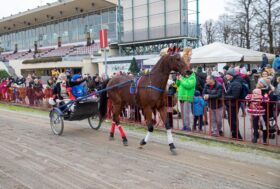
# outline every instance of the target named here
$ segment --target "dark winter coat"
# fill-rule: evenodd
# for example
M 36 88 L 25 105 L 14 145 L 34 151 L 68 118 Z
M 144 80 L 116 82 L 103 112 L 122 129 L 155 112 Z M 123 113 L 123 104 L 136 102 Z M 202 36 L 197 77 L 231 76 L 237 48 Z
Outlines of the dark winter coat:
M 217 109 L 221 107 L 222 107 L 222 102 L 221 98 L 223 93 L 223 89 L 222 85 L 215 81 L 214 88 L 213 86 L 212 90 L 210 85 L 205 85 L 202 95 L 203 96 L 207 94 L 209 95 L 208 104 L 209 108 L 212 109 Z
M 202 93 L 204 86 L 205 86 L 207 74 L 202 72 L 197 72 L 196 75 L 196 82 L 197 80 L 196 85 L 196 90 L 200 91 L 200 93 Z
M 224 99 L 226 100 L 226 103 L 228 106 L 235 107 L 238 99 L 240 99 L 242 88 L 242 83 L 244 83 L 244 81 L 242 77 L 238 75 L 235 75 L 228 85 L 228 87 L 225 93 Z

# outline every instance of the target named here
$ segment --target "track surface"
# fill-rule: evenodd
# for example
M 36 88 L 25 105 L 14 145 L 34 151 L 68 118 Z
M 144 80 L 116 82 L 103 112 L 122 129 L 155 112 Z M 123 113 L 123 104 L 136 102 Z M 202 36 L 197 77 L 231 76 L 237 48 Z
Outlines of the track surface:
M 138 149 L 139 139 L 129 135 L 128 134 L 129 146 L 125 147 L 122 144 L 117 134 L 115 141 L 108 141 L 108 132 L 100 131 L 95 131 L 89 128 L 86 122 L 65 122 L 65 130 L 63 135 L 59 137 L 52 134 L 50 130 L 49 121 L 47 117 L 9 111 L 0 109 L 0 188 L 32 188 L 36 189 L 49 188 L 59 188 L 63 189 L 76 188 L 131 188 L 135 189 L 152 188 L 169 188 L 208 189 L 214 188 L 227 189 L 261 189 L 280 188 L 280 167 L 272 165 L 268 166 L 257 164 L 226 158 L 222 154 L 218 156 L 199 152 L 182 147 L 178 149 L 179 154 L 175 156 L 170 155 L 167 145 L 154 142 L 150 142 L 144 149 Z

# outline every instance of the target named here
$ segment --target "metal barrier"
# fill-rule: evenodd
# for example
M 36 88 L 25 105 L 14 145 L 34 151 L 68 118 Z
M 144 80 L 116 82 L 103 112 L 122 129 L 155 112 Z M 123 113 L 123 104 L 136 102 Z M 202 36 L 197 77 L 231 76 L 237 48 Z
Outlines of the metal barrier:
M 212 109 L 211 104 L 202 107 L 197 107 L 194 102 L 190 103 L 190 106 L 182 106 L 181 104 L 176 98 L 169 96 L 167 99 L 167 105 L 169 105 L 166 109 L 170 123 L 173 125 L 173 129 L 178 131 L 195 133 L 198 135 L 206 135 L 211 136 L 214 138 L 230 139 L 253 143 L 275 146 L 279 147 L 280 132 L 278 124 L 279 122 L 279 102 L 262 102 L 262 106 L 264 107 L 265 111 L 264 115 L 255 116 L 247 112 L 248 106 L 249 104 L 255 101 L 245 100 L 239 100 L 233 103 L 231 101 L 227 101 L 223 99 L 218 99 L 222 104 L 221 108 Z M 49 108 L 51 107 L 48 103 L 48 98 L 51 97 L 52 91 L 45 89 L 43 92 L 44 96 L 39 99 L 34 98 L 35 91 L 27 88 L 9 88 L 6 94 L 0 94 L 0 101 L 10 102 L 15 103 L 45 108 Z M 136 123 L 146 125 L 144 118 L 141 113 L 141 109 L 137 107 L 128 106 L 123 109 L 121 116 L 121 120 L 125 122 Z M 158 113 L 154 111 L 153 116 L 155 127 L 160 127 L 164 128 L 164 123 L 162 122 Z M 107 111 L 107 118 L 112 119 L 111 114 L 112 104 L 110 100 L 108 100 Z M 189 117 L 189 121 L 187 126 L 191 129 L 183 129 L 183 118 Z M 198 108 L 203 114 L 194 116 L 194 111 Z M 242 108 L 244 108 L 244 112 L 242 112 Z M 217 100 L 216 104 L 220 103 Z
M 173 129 L 180 132 L 189 132 L 194 133 L 197 135 L 207 135 L 217 139 L 230 140 L 236 140 L 249 143 L 261 144 L 279 147 L 280 132 L 278 124 L 279 120 L 279 109 L 278 111 L 279 102 L 262 102 L 266 110 L 264 115 L 254 116 L 247 112 L 248 105 L 254 101 L 246 100 L 237 100 L 234 104 L 230 101 L 227 101 L 223 99 L 218 99 L 222 102 L 222 107 L 218 109 L 212 109 L 210 105 L 202 107 L 203 115 L 199 116 L 194 116 L 193 112 L 194 110 L 194 102 L 191 103 L 191 110 L 181 109 L 180 104 L 176 99 L 172 99 L 172 105 L 166 109 L 168 114 L 171 114 Z M 127 106 L 123 111 L 121 115 L 122 121 L 126 122 L 135 123 L 146 125 L 144 118 L 141 113 L 141 109 Z M 158 113 L 154 111 L 154 116 L 155 127 L 159 127 L 164 128 L 164 124 L 160 118 Z M 189 116 L 190 121 L 189 124 L 190 130 L 183 128 L 183 120 L 184 116 Z M 109 110 L 107 114 L 108 119 L 112 116 Z M 199 124 L 203 124 L 200 131 Z M 242 112 L 242 108 L 244 108 L 244 113 Z M 194 124 L 195 120 L 198 124 Z M 192 112 L 189 114 L 185 113 Z
M 21 104 L 27 106 L 32 106 L 37 107 L 48 108 L 52 107 L 48 104 L 48 100 L 52 95 L 52 90 L 50 89 L 35 89 L 27 87 L 8 87 L 6 93 L 2 94 L 2 91 L 0 91 L 0 101 L 6 102 L 9 103 L 14 103 Z

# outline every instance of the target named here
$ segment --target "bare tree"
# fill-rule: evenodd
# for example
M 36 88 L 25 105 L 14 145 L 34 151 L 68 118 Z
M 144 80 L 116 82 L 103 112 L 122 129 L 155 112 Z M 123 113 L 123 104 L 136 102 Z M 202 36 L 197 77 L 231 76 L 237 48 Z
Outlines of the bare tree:
M 232 31 L 231 25 L 232 21 L 231 22 L 230 16 L 229 16 L 225 14 L 220 16 L 218 21 L 217 24 L 217 30 L 218 40 L 223 42 L 224 43 L 229 43 L 230 36 Z
M 274 52 L 274 47 L 273 49 L 274 42 L 273 44 L 274 37 L 274 33 L 273 29 L 276 28 L 275 25 L 275 24 L 279 23 L 280 15 L 280 0 L 257 0 L 257 2 L 255 5 L 255 10 L 258 16 L 258 21 L 260 21 L 264 23 L 266 25 L 268 36 L 269 52 L 272 53 Z
M 262 22 L 261 22 L 257 24 L 253 33 L 256 43 L 256 48 L 260 51 L 265 51 L 265 45 L 267 40 L 266 33 L 265 24 Z
M 203 29 L 206 40 L 204 43 L 205 44 L 210 44 L 214 42 L 215 41 L 215 37 L 216 29 L 214 23 L 214 21 L 212 20 L 207 20 L 203 26 Z
M 252 22 L 256 14 L 255 11 L 253 4 L 258 0 L 236 0 L 230 2 L 227 9 L 231 12 L 231 16 L 235 18 L 234 23 L 235 21 L 235 28 L 236 26 L 238 31 L 239 29 L 239 33 L 241 36 L 240 41 L 239 43 L 241 47 L 251 48 L 252 26 Z

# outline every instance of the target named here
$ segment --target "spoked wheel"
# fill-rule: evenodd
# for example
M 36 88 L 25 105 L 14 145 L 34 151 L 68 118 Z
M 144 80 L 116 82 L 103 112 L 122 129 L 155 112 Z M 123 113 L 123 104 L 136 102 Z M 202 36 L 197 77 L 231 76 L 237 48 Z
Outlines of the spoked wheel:
M 97 130 L 101 127 L 101 123 L 100 122 L 96 123 L 96 119 L 100 118 L 99 117 L 99 114 L 98 113 L 88 118 L 88 121 L 91 128 Z
M 51 109 L 50 116 L 50 122 L 51 128 L 54 134 L 59 135 L 61 135 L 62 134 L 64 129 L 64 125 L 63 116 L 61 116 L 59 111 L 55 109 L 53 109 L 52 111 Z

